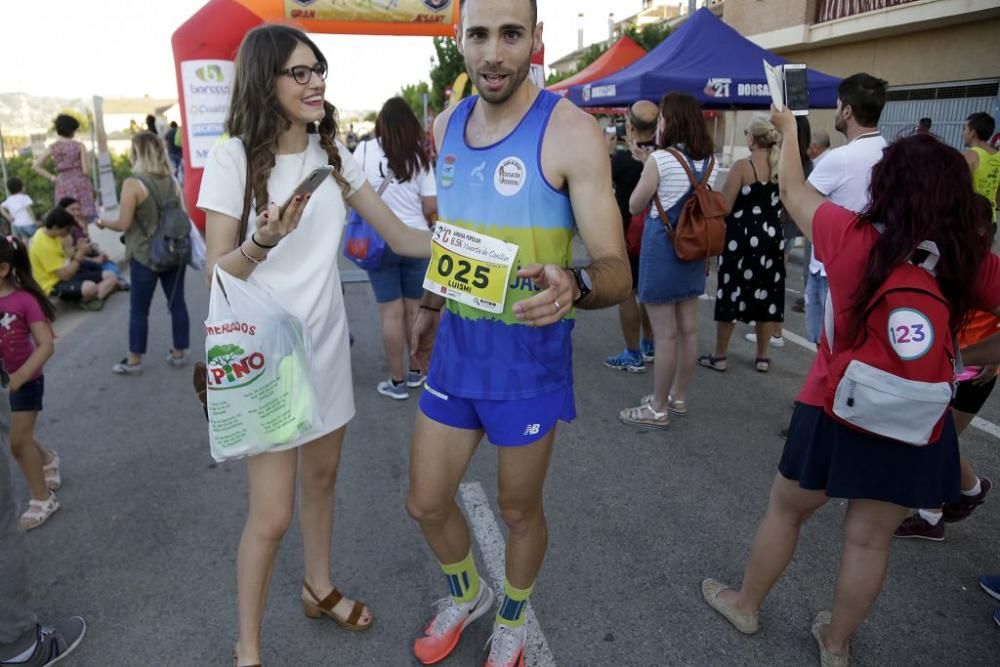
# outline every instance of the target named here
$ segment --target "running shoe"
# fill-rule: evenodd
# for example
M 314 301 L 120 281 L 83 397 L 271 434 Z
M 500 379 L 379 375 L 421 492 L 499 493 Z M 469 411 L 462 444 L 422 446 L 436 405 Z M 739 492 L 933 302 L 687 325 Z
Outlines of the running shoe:
M 129 364 L 126 357 L 112 367 L 112 372 L 119 375 L 141 375 L 143 372 L 143 367 L 141 363 L 135 364 Z
M 996 599 L 1000 600 L 1000 576 L 982 576 L 979 580 L 980 586 L 987 594 Z
M 174 355 L 173 351 L 169 351 L 166 356 L 166 363 L 175 368 L 182 368 L 186 366 L 188 362 L 188 356 L 186 352 L 183 352 L 179 357 Z
M 644 373 L 646 369 L 642 354 L 627 349 L 617 355 L 606 357 L 603 364 L 607 367 L 632 373 Z
M 894 537 L 902 539 L 921 539 L 938 542 L 944 541 L 945 537 L 945 528 L 943 520 L 938 522 L 936 525 L 932 525 L 918 513 L 917 513 L 905 519 L 895 531 Z
M 642 339 L 640 345 L 640 350 L 644 362 L 651 363 L 654 361 L 655 353 L 655 345 L 653 341 L 646 339 Z
M 524 650 L 526 642 L 526 629 L 524 625 L 515 628 L 502 624 L 495 624 L 493 633 L 486 644 L 490 646 L 490 652 L 484 667 L 525 667 Z
M 465 628 L 490 610 L 494 601 L 494 592 L 482 581 L 478 597 L 469 603 L 455 604 L 450 597 L 435 602 L 437 613 L 424 632 L 424 636 L 419 638 L 414 642 L 413 651 L 418 660 L 425 665 L 435 664 L 445 659 L 456 647 Z
M 397 400 L 407 400 L 410 396 L 406 383 L 402 382 L 396 385 L 391 379 L 377 383 L 377 392 L 382 395 Z
M 411 370 L 407 373 L 406 382 L 406 386 L 409 388 L 420 388 L 425 382 L 427 377 L 426 374 L 418 370 Z
M 943 508 L 943 521 L 949 523 L 959 522 L 969 517 L 976 508 L 983 504 L 987 495 L 990 491 L 992 487 L 992 481 L 984 477 L 980 478 L 981 488 L 980 493 L 974 496 L 968 496 L 963 494 L 960 501 L 954 504 L 946 504 Z
M 86 634 L 86 623 L 81 616 L 72 616 L 59 620 L 51 626 L 36 626 L 36 643 L 34 651 L 25 661 L 15 663 L 11 662 L 0 662 L 0 667 L 47 667 L 58 663 L 76 649 Z
M 770 346 L 778 348 L 784 347 L 785 343 L 783 336 L 772 336 L 770 340 Z M 757 340 L 756 333 L 754 332 L 749 332 L 743 337 L 750 342 L 756 344 Z

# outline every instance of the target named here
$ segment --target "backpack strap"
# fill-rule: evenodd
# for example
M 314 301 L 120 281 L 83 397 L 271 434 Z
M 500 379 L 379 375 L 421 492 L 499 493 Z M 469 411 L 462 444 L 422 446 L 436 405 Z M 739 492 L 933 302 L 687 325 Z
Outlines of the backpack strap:
M 673 148 L 666 148 L 665 151 L 674 156 L 684 169 L 688 177 L 691 187 L 695 188 L 701 185 L 708 185 L 710 177 L 714 169 L 715 165 L 714 155 L 709 156 L 707 165 L 700 181 L 697 178 L 687 157 L 679 151 Z

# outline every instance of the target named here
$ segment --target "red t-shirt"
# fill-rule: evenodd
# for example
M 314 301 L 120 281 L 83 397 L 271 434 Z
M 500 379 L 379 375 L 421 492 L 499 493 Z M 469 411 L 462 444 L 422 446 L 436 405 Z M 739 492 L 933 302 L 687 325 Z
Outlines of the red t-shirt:
M 848 314 L 852 300 L 867 266 L 869 256 L 880 235 L 871 224 L 854 224 L 858 214 L 826 201 L 817 209 L 813 222 L 813 242 L 817 258 L 826 266 L 830 293 L 834 306 L 834 326 L 836 331 L 846 332 L 851 330 Z M 985 311 L 1000 310 L 1000 257 L 991 252 L 977 271 L 973 307 Z M 831 355 L 824 328 L 818 347 L 818 353 L 797 399 L 804 404 L 820 407 L 824 405 L 829 364 Z
M 34 296 L 27 292 L 19 289 L 6 296 L 0 297 L 0 361 L 7 373 L 15 373 L 36 350 L 30 327 L 32 323 L 48 321 Z M 37 379 L 43 374 L 40 369 L 31 380 Z

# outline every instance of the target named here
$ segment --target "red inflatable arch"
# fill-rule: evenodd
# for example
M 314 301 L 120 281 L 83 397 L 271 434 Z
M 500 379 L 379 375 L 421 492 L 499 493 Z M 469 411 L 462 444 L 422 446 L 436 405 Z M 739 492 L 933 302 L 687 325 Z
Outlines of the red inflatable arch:
M 174 33 L 172 41 L 184 133 L 185 198 L 193 219 L 199 228 L 204 228 L 204 216 L 195 206 L 205 160 L 209 151 L 222 135 L 225 118 L 228 110 L 235 55 L 241 40 L 249 30 L 265 22 L 277 21 L 291 23 L 307 32 L 318 33 L 418 36 L 452 36 L 458 19 L 458 0 L 211 0 Z

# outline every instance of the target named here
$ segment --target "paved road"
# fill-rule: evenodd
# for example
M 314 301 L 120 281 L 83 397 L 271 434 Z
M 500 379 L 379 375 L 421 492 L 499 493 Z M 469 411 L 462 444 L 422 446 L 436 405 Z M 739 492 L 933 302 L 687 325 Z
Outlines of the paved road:
M 736 581 L 765 503 L 782 444 L 779 438 L 811 354 L 792 344 L 776 352 L 770 375 L 753 372 L 751 344 L 735 338 L 726 375 L 698 369 L 689 402 L 692 413 L 664 433 L 640 433 L 618 425 L 616 412 L 650 390 L 651 376 L 624 375 L 602 367 L 600 359 L 620 348 L 616 315 L 607 311 L 579 314 L 575 351 L 579 420 L 562 428 L 546 495 L 552 546 L 533 599 L 534 611 L 554 663 L 562 666 L 815 665 L 818 657 L 808 628 L 814 612 L 829 606 L 838 559 L 843 502 L 833 501 L 805 527 L 800 552 L 764 607 L 761 633 L 746 639 L 706 608 L 698 584 L 706 575 Z M 126 347 L 127 298 L 116 294 L 103 312 L 68 318 L 48 369 L 48 391 L 38 439 L 60 451 L 64 462 L 63 509 L 43 528 L 28 535 L 35 603 L 44 617 L 63 612 L 83 613 L 91 624 L 88 639 L 68 665 L 95 667 L 162 665 L 189 667 L 226 665 L 235 637 L 235 551 L 246 507 L 245 471 L 241 463 L 215 465 L 209 456 L 205 423 L 189 387 L 189 373 L 170 369 L 159 359 L 170 343 L 162 296 L 156 298 L 148 370 L 143 377 L 117 378 L 108 371 Z M 427 619 L 430 602 L 446 592 L 440 573 L 403 509 L 409 433 L 417 400 L 395 403 L 376 395 L 373 387 L 386 373 L 379 351 L 377 317 L 367 284 L 347 286 L 348 313 L 358 342 L 352 354 L 359 417 L 349 428 L 338 490 L 334 580 L 345 591 L 363 597 L 378 615 L 374 630 L 358 636 L 303 617 L 298 601 L 301 572 L 301 537 L 294 526 L 280 551 L 266 622 L 266 666 L 415 666 L 408 647 Z M 978 590 L 975 579 L 985 571 L 1000 571 L 997 500 L 964 523 L 950 527 L 946 544 L 896 543 L 888 582 L 870 621 L 860 631 L 853 645 L 856 666 L 962 665 L 968 667 L 1000 664 L 1000 632 L 988 617 L 996 605 Z M 963 442 L 982 473 L 1000 479 L 1000 452 L 996 438 L 973 429 Z M 482 665 L 489 624 L 470 629 L 449 665 Z M 479 484 L 491 503 L 495 492 L 495 455 L 484 444 L 466 479 Z M 495 506 L 477 510 L 477 554 L 489 548 Z M 196 323 L 208 308 L 199 275 L 191 277 L 187 291 Z M 701 305 L 701 345 L 707 352 L 713 333 L 710 302 Z M 994 399 L 983 416 L 1000 424 L 1000 409 Z M 802 317 L 790 313 L 787 329 L 803 333 Z M 471 485 L 465 496 L 474 502 L 479 487 Z

